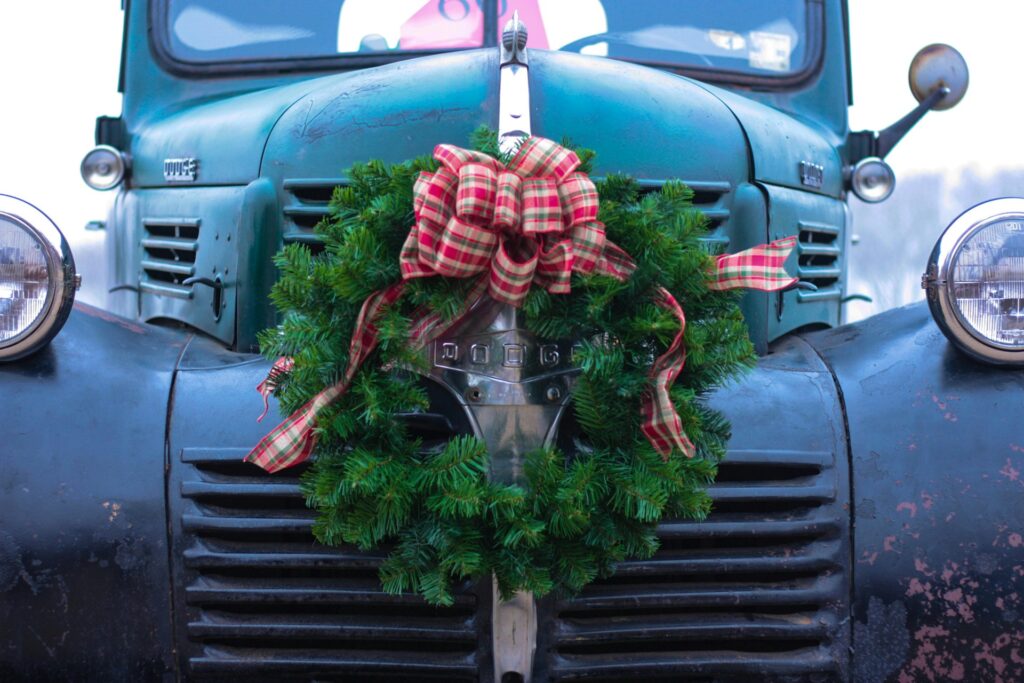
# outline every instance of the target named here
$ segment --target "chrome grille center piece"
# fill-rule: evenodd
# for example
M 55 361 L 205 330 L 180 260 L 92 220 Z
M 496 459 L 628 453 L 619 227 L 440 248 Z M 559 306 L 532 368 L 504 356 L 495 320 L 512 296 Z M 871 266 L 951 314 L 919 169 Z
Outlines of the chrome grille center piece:
M 552 441 L 570 396 L 571 383 L 576 371 L 571 364 L 571 344 L 542 341 L 525 329 L 519 309 L 485 298 L 469 314 L 465 321 L 430 345 L 431 377 L 450 390 L 465 410 L 476 436 L 484 440 L 491 458 L 490 479 L 505 483 L 526 483 L 523 468 L 525 454 Z M 495 681 L 515 680 L 531 682 L 537 641 L 537 604 L 532 593 L 518 592 L 508 601 L 501 600 L 496 580 L 492 579 L 492 647 Z M 531 131 L 526 29 L 516 12 L 503 30 L 500 52 L 500 77 L 498 139 L 500 150 L 510 154 Z
M 526 46 L 528 34 L 516 11 L 503 30 L 500 50 L 499 127 L 499 148 L 506 153 L 513 152 L 521 139 L 531 134 L 528 64 Z

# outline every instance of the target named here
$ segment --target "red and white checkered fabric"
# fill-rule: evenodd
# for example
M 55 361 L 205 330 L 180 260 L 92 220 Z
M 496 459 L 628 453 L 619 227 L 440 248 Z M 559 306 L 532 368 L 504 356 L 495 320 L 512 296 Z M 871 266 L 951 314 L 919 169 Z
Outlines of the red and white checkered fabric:
M 789 287 L 797 282 L 798 278 L 790 276 L 784 269 L 784 264 L 790 253 L 797 243 L 797 236 L 789 236 L 733 254 L 724 254 L 716 257 L 714 278 L 709 287 L 715 290 L 724 290 L 745 288 L 766 291 L 775 291 Z
M 686 323 L 685 316 L 682 308 L 669 291 L 659 287 L 655 294 L 654 304 L 672 312 L 679 322 L 679 330 L 667 351 L 656 359 L 650 373 L 654 381 L 654 385 L 645 397 L 642 406 L 643 421 L 641 430 L 658 453 L 666 459 L 674 449 L 678 449 L 687 457 L 693 457 L 695 450 L 693 445 L 683 431 L 680 417 L 673 404 L 669 393 L 672 385 L 684 367 L 686 353 L 683 341 Z
M 497 300 L 519 307 L 533 283 L 553 293 L 569 293 L 572 272 L 604 274 L 622 280 L 633 271 L 632 261 L 604 238 L 604 227 L 597 221 L 598 197 L 593 181 L 576 170 L 581 162 L 575 153 L 545 138 L 530 138 L 506 166 L 487 155 L 448 145 L 436 146 L 434 156 L 442 164 L 437 172 L 420 174 L 414 189 L 415 223 L 401 253 L 401 268 L 404 279 L 429 276 L 470 277 L 489 270 L 489 294 Z

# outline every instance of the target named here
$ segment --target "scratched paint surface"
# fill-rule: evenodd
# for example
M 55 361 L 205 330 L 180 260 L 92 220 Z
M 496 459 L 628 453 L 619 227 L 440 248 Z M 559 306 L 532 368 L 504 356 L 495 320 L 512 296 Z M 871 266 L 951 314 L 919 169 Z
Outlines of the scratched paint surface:
M 1024 679 L 1024 508 L 1019 503 L 1024 490 L 1024 428 L 1019 420 L 1024 386 L 1024 371 L 983 366 L 960 356 L 937 330 L 923 305 L 893 311 L 858 325 L 858 345 L 842 343 L 849 331 L 824 333 L 813 338 L 840 379 L 848 412 L 852 452 L 854 532 L 854 677 L 858 682 L 979 681 L 1007 683 Z

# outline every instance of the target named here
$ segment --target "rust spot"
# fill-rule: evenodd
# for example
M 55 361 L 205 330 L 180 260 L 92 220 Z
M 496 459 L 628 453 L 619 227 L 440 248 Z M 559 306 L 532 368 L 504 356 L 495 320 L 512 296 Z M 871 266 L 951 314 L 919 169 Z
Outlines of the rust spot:
M 891 552 L 895 551 L 894 544 L 897 539 L 896 535 L 886 536 L 883 540 L 883 548 L 885 552 Z
M 1010 546 L 1015 548 L 1019 547 L 1024 544 L 1024 536 L 1023 538 L 1020 533 L 1015 532 L 1008 535 L 1008 542 Z
M 927 510 L 931 509 L 934 504 L 934 497 L 927 492 L 921 492 L 920 496 L 922 500 L 922 506 Z
M 1007 457 L 1005 466 L 998 472 L 1011 481 L 1020 481 L 1020 470 L 1014 468 L 1011 459 Z
M 917 506 L 915 502 L 909 501 L 905 501 L 897 504 L 896 511 L 899 512 L 905 510 L 909 511 L 912 518 L 916 516 L 917 512 Z
M 869 552 L 865 549 L 862 554 L 862 558 L 857 562 L 872 565 L 873 566 L 879 555 L 878 551 Z
M 109 512 L 108 522 L 112 523 L 115 522 L 121 513 L 121 503 L 108 501 L 104 501 L 101 506 Z

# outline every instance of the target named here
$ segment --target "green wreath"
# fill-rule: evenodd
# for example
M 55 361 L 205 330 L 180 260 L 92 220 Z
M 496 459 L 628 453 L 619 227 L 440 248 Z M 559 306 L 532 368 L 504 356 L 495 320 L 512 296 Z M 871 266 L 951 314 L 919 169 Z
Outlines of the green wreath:
M 637 268 L 625 282 L 604 275 L 573 273 L 570 294 L 553 294 L 533 286 L 522 305 L 526 326 L 540 338 L 610 341 L 584 344 L 574 359 L 580 369 L 571 404 L 586 447 L 569 456 L 553 447 L 536 450 L 526 457 L 526 487 L 488 482 L 488 453 L 480 439 L 463 435 L 428 450 L 406 430 L 400 416 L 428 408 L 427 393 L 415 374 L 395 368 L 426 368 L 424 355 L 409 343 L 410 319 L 425 307 L 447 319 L 459 314 L 473 281 L 432 277 L 408 281 L 403 298 L 384 309 L 376 323 L 380 342 L 354 375 L 348 391 L 319 412 L 312 464 L 301 480 L 303 492 L 319 514 L 312 529 L 317 539 L 326 545 L 353 544 L 364 550 L 391 545 L 378 574 L 387 592 L 417 591 L 431 604 L 451 605 L 455 582 L 492 573 L 504 598 L 516 591 L 574 593 L 597 578 L 612 575 L 616 563 L 630 557 L 648 558 L 658 550 L 657 524 L 663 517 L 703 519 L 711 509 L 707 489 L 730 434 L 726 419 L 703 402 L 702 396 L 753 363 L 754 355 L 734 292 L 710 290 L 712 259 L 700 245 L 706 220 L 691 204 L 692 192 L 679 182 L 668 182 L 657 192 L 644 192 L 632 178 L 614 175 L 597 184 L 606 236 L 631 255 Z M 260 346 L 269 357 L 291 357 L 295 365 L 277 377 L 274 392 L 289 414 L 340 379 L 349 362 L 350 341 L 363 300 L 400 280 L 399 255 L 413 220 L 413 187 L 419 173 L 438 170 L 434 158 L 420 158 L 391 166 L 375 160 L 350 169 L 348 186 L 335 188 L 328 217 L 316 228 L 325 246 L 318 255 L 302 244 L 287 245 L 275 258 L 282 275 L 270 295 L 283 316 L 280 325 L 263 333 Z M 685 365 L 670 394 L 696 455 L 661 457 L 641 432 L 641 400 L 651 387 L 651 365 L 680 331 L 677 317 L 652 303 L 652 294 L 663 286 L 686 308 Z M 473 137 L 473 148 L 501 159 L 493 132 L 480 130 Z M 589 172 L 594 153 L 576 148 L 583 172 Z

